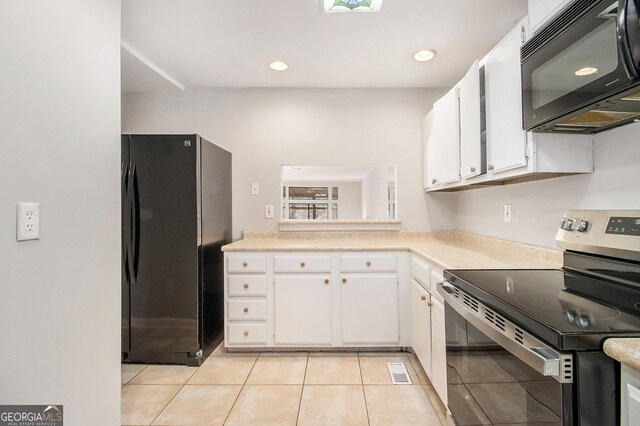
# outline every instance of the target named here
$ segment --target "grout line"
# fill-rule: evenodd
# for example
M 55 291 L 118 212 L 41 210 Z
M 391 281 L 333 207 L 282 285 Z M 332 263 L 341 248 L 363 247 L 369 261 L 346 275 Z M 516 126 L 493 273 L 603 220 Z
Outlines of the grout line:
M 150 365 L 148 364 L 146 364 L 143 368 L 130 379 L 125 383 L 122 385 L 125 386 L 131 383 L 131 381 L 132 381 Z M 122 362 L 121 365 L 122 367 Z M 134 363 L 133 365 L 135 365 Z
M 305 366 L 305 371 L 303 377 L 303 379 L 299 401 L 298 409 L 296 419 L 296 425 L 298 425 L 301 407 L 303 394 L 304 394 L 304 390 L 306 382 L 306 377 L 310 355 L 310 352 L 307 352 L 307 360 Z
M 153 421 L 148 425 L 153 425 L 153 424 L 168 406 L 176 397 L 182 390 L 186 385 L 186 384 L 196 372 L 198 370 L 199 370 L 200 366 L 194 370 L 194 371 L 186 380 L 185 382 L 180 388 L 161 410 L 158 413 L 154 418 Z
M 364 383 L 361 365 L 360 362 L 360 353 L 358 353 L 358 363 L 360 374 L 362 393 L 363 393 L 363 397 L 365 404 L 365 408 L 367 419 L 367 424 L 371 425 L 370 424 L 370 419 L 368 409 L 368 405 L 366 397 L 366 395 L 364 387 Z
M 255 367 L 260 356 L 260 352 L 254 361 L 254 363 L 251 368 L 235 399 L 228 412 L 223 422 L 223 426 L 226 423 L 229 417 L 239 398 L 243 391 L 252 372 Z

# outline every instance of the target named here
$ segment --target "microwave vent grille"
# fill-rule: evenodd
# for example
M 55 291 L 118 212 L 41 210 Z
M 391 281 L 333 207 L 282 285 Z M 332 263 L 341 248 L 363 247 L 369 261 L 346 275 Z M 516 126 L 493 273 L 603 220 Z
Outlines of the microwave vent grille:
M 586 127 L 593 128 L 605 127 L 620 121 L 627 120 L 639 116 L 640 113 L 636 112 L 610 111 L 591 110 L 584 113 L 570 117 L 555 124 L 556 127 L 569 128 L 573 127 L 582 128 Z
M 521 60 L 523 61 L 541 47 L 550 41 L 563 31 L 563 29 L 570 25 L 586 13 L 594 6 L 603 0 L 576 0 L 555 18 L 553 19 L 525 44 L 521 47 Z

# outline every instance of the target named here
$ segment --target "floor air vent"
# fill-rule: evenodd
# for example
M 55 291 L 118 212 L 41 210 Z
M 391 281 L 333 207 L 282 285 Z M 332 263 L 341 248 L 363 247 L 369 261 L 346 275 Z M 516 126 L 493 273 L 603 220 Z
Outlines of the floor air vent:
M 412 382 L 409 375 L 404 363 L 387 363 L 388 370 L 391 378 L 394 385 L 400 385 L 407 384 L 411 386 Z

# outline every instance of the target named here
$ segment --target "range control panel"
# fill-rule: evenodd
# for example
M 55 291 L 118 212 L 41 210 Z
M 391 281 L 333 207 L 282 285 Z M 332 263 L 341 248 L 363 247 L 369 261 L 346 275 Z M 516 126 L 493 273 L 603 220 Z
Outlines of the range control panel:
M 640 238 L 633 237 L 640 237 L 640 211 L 608 210 L 570 210 L 565 212 L 560 224 L 556 239 L 558 246 L 570 250 L 607 256 L 640 261 Z
M 605 233 L 610 234 L 631 235 L 636 236 L 640 236 L 640 217 L 619 217 L 613 216 L 609 218 L 609 219 Z

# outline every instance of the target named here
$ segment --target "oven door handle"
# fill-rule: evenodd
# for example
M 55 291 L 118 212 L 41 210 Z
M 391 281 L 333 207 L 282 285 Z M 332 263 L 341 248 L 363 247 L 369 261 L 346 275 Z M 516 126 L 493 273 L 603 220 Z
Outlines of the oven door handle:
M 481 316 L 484 305 L 479 303 L 478 313 L 466 308 L 464 304 L 456 300 L 448 287 L 455 287 L 450 283 L 446 281 L 443 283 L 438 283 L 437 290 L 442 296 L 446 304 L 453 309 L 467 321 L 490 338 L 496 343 L 537 371 L 544 376 L 550 376 L 562 383 L 572 382 L 571 374 L 561 374 L 561 358 L 571 355 L 564 355 L 556 351 L 550 347 L 530 336 L 521 344 L 517 342 L 504 332 L 496 328 Z M 509 331 L 509 326 L 504 328 Z M 512 326 L 510 322 L 506 321 Z

